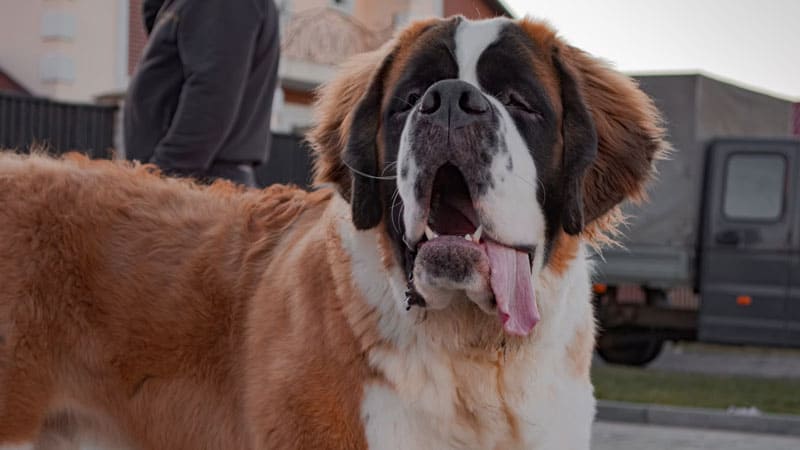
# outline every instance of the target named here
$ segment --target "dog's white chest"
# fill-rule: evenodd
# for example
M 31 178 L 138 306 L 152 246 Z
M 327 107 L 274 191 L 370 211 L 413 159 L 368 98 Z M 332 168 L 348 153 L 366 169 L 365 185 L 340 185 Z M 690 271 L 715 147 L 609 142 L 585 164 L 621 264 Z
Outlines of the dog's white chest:
M 361 414 L 369 449 L 492 449 L 589 450 L 590 427 L 595 412 L 591 384 L 568 377 L 559 377 L 557 371 L 525 370 L 522 366 L 500 376 L 505 379 L 500 382 L 495 368 L 485 366 L 472 368 L 435 359 L 423 366 L 409 363 L 408 358 L 383 358 L 383 366 L 394 374 L 404 374 L 391 379 L 389 384 L 373 384 L 365 387 Z
M 442 402 L 437 404 L 439 395 L 434 394 L 428 398 L 409 403 L 388 386 L 374 385 L 367 388 L 362 406 L 362 416 L 369 449 L 420 449 L 431 450 L 446 449 L 513 448 L 509 446 L 511 434 L 501 409 L 488 407 L 486 411 L 457 411 L 461 406 Z M 440 411 L 429 410 L 429 406 L 438 406 Z

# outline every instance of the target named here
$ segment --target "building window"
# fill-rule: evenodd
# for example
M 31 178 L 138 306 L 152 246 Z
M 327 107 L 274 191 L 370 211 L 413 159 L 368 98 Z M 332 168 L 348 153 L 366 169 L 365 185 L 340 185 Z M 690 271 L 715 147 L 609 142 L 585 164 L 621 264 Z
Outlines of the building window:
M 751 221 L 778 221 L 783 214 L 786 167 L 786 161 L 781 154 L 732 154 L 727 162 L 725 188 L 723 208 L 724 214 L 728 219 Z
M 45 39 L 51 39 L 70 40 L 74 38 L 76 30 L 76 21 L 73 14 L 64 12 L 50 10 L 43 13 L 41 23 L 41 36 Z
M 40 61 L 40 76 L 42 81 L 46 83 L 71 82 L 75 81 L 75 65 L 73 59 L 61 53 L 50 53 L 43 56 Z

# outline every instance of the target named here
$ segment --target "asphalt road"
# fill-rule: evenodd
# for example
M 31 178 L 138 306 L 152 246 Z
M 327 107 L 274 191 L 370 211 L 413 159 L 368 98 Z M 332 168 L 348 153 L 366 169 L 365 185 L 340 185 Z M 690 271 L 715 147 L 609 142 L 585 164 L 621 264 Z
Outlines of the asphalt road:
M 646 367 L 651 370 L 718 375 L 727 375 L 769 378 L 800 378 L 800 349 L 783 349 L 759 347 L 744 347 L 691 343 L 666 343 L 660 355 Z M 598 365 L 607 364 L 596 354 L 592 363 Z
M 800 378 L 800 351 L 787 349 L 776 349 L 752 347 L 742 347 L 711 345 L 694 343 L 690 344 L 683 343 L 676 345 L 666 345 L 660 356 L 647 367 L 650 369 L 672 371 L 728 375 L 738 375 L 771 378 Z
M 710 430 L 605 422 L 596 422 L 593 429 L 593 450 L 760 450 L 800 450 L 800 438 Z

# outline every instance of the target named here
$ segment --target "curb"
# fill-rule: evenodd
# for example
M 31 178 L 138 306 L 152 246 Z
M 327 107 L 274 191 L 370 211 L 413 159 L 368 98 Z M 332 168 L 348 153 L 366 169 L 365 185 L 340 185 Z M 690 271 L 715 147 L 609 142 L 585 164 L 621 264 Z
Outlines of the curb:
M 800 416 L 770 414 L 744 415 L 728 413 L 722 410 L 667 406 L 600 400 L 597 404 L 597 410 L 596 419 L 600 421 L 633 423 L 706 429 L 713 429 L 766 434 L 800 436 Z

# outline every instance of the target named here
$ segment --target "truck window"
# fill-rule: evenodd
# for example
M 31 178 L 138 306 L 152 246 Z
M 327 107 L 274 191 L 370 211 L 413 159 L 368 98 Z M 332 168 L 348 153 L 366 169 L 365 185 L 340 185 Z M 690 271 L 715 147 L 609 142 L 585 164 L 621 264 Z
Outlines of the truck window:
M 726 218 L 734 220 L 759 221 L 776 221 L 780 219 L 783 211 L 786 161 L 782 154 L 762 154 L 742 153 L 732 155 L 727 159 L 723 211 Z

